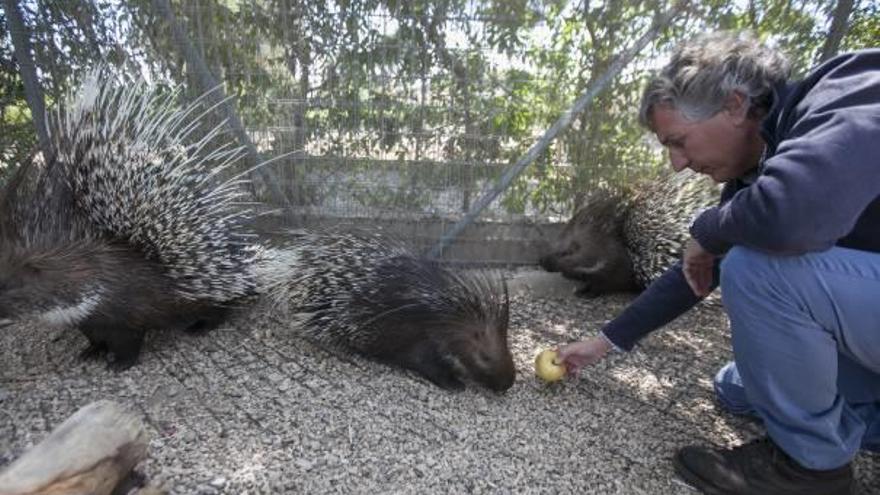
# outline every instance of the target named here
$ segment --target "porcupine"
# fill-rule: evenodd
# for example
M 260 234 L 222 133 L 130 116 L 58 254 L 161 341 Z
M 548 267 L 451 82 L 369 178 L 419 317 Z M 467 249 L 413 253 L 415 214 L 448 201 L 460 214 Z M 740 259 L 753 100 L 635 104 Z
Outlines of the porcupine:
M 584 283 L 575 294 L 585 297 L 594 297 L 606 293 L 642 290 L 680 258 L 689 235 L 688 228 L 690 221 L 698 211 L 717 203 L 719 194 L 719 188 L 708 179 L 689 171 L 675 173 L 665 172 L 655 179 L 649 181 L 643 180 L 631 186 L 599 189 L 591 193 L 550 247 L 549 252 L 540 258 L 539 263 L 544 269 Z
M 515 369 L 508 344 L 509 301 L 506 283 L 500 275 L 487 270 L 459 270 L 417 254 L 400 240 L 358 230 L 333 230 L 303 233 L 279 252 L 285 253 L 281 262 L 291 268 L 274 270 L 270 276 L 277 278 L 265 289 L 269 296 L 295 312 L 308 313 L 301 327 L 306 337 L 320 344 L 328 345 L 417 372 L 444 389 L 461 389 L 469 379 L 499 392 L 510 388 L 515 381 Z
M 99 71 L 91 73 L 77 95 L 48 116 L 52 148 L 47 159 L 39 155 L 19 168 L 3 190 L 0 259 L 0 317 L 7 320 L 36 315 L 49 323 L 77 326 L 90 341 L 84 356 L 95 356 L 105 349 L 113 354 L 112 368 L 125 369 L 136 362 L 146 330 L 174 325 L 196 330 L 218 324 L 233 301 L 254 293 L 256 283 L 250 272 L 259 255 L 246 228 L 251 213 L 235 204 L 242 193 L 239 179 L 219 180 L 225 168 L 237 162 L 244 152 L 223 136 L 222 124 L 207 131 L 201 139 L 189 139 L 201 121 L 198 101 L 180 107 L 174 106 L 178 91 L 163 92 L 141 81 L 122 86 Z

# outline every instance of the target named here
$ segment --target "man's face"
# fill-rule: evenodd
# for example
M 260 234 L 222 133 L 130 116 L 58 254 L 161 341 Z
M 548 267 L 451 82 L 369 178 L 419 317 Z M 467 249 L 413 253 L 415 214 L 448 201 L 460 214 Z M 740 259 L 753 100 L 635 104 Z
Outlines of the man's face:
M 700 121 L 687 120 L 673 105 L 660 103 L 652 111 L 651 126 L 660 142 L 668 151 L 672 167 L 676 172 L 688 168 L 696 172 L 710 176 L 717 183 L 740 177 L 757 165 L 763 143 L 758 132 L 758 124 L 755 120 L 746 118 L 743 111 L 732 111 L 725 108 L 711 117 Z

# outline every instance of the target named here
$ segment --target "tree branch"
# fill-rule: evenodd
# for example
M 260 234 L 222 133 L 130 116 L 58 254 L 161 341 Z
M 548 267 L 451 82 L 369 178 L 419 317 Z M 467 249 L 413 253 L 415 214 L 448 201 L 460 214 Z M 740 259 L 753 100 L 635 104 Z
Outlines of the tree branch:
M 854 4 L 854 0 L 839 0 L 832 15 L 829 32 L 818 59 L 820 63 L 825 61 L 837 54 L 843 37 L 848 30 L 848 21 L 853 9 Z

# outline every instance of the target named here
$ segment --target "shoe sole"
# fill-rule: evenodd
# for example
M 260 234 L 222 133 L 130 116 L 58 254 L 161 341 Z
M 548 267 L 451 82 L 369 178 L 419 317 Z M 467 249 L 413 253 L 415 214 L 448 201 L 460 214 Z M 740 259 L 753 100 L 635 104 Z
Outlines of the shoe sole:
M 680 454 L 678 452 L 673 459 L 673 463 L 674 469 L 680 478 L 684 480 L 687 485 L 702 493 L 709 495 L 730 495 L 732 493 L 711 485 L 704 479 L 689 469 L 680 458 Z

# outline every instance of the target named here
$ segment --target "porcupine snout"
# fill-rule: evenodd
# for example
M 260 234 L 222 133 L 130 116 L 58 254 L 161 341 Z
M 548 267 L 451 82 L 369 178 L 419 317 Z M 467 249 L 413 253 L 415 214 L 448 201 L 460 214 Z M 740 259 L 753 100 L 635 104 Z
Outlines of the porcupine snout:
M 486 321 L 469 322 L 450 329 L 449 351 L 461 373 L 495 391 L 504 391 L 512 387 L 515 381 L 516 371 L 512 355 L 508 344 L 509 302 L 505 300 L 500 314 Z

